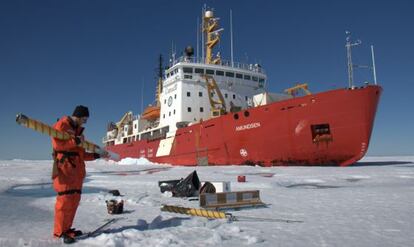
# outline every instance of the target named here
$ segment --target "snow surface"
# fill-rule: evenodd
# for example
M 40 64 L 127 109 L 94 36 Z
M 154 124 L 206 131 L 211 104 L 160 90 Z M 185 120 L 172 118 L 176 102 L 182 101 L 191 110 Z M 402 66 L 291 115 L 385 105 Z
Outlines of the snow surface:
M 131 159 L 123 160 L 118 163 L 101 160 L 88 163 L 81 203 L 73 227 L 86 231 L 92 230 L 109 218 L 122 218 L 110 227 L 109 231 L 92 238 L 78 241 L 74 246 L 261 246 L 414 246 L 414 156 L 408 157 L 368 157 L 351 167 L 261 167 L 239 166 L 217 167 L 178 167 L 154 164 L 142 159 Z M 51 161 L 13 160 L 0 162 L 0 246 L 62 246 L 61 240 L 52 239 L 53 215 L 55 193 L 50 185 Z M 268 203 L 266 207 L 227 211 L 235 216 L 245 216 L 272 219 L 287 219 L 304 221 L 300 223 L 273 222 L 257 220 L 229 222 L 225 220 L 213 220 L 159 211 L 162 204 L 177 205 L 197 208 L 199 202 L 178 198 L 172 198 L 170 193 L 160 193 L 157 181 L 178 179 L 186 176 L 196 169 L 201 181 L 230 181 L 233 191 L 258 189 L 263 202 Z M 125 202 L 124 214 L 116 216 L 107 214 L 105 201 L 116 198 L 106 192 L 115 189 L 119 189 Z M 245 175 L 247 182 L 237 183 L 237 175 Z

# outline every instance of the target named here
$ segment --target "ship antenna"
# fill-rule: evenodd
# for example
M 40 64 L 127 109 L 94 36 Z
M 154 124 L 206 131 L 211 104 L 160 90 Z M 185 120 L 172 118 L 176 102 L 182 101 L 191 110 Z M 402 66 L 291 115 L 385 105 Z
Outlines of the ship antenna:
M 159 55 L 159 59 L 158 74 L 158 78 L 161 78 L 162 80 L 163 76 L 163 58 L 161 54 Z M 162 89 L 161 90 L 162 92 Z
M 159 58 L 158 73 L 157 84 L 156 101 L 156 105 L 159 106 L 160 104 L 160 97 L 163 90 L 162 79 L 163 81 L 163 59 L 161 54 L 160 53 Z
M 201 45 L 202 43 L 201 50 L 201 60 L 204 61 L 204 29 L 205 27 L 204 18 L 206 10 L 206 4 L 204 4 L 203 8 L 202 6 L 202 11 L 201 15 L 202 19 L 201 28 Z
M 374 84 L 377 85 L 376 71 L 375 62 L 374 50 L 374 46 L 372 45 L 371 44 L 371 48 L 372 62 L 373 75 L 374 79 Z
M 353 88 L 353 67 L 354 67 L 352 63 L 351 47 L 354 46 L 360 45 L 362 42 L 359 40 L 358 40 L 354 43 L 351 42 L 351 32 L 349 31 L 347 31 L 345 32 L 347 36 L 346 39 L 346 44 L 345 46 L 347 50 L 347 54 L 348 70 L 348 78 L 349 88 Z
M 230 9 L 230 32 L 231 36 L 230 38 L 231 42 L 230 46 L 231 44 L 231 64 L 233 68 L 234 66 L 233 50 L 233 30 L 232 15 L 232 9 Z
M 176 56 L 175 51 L 174 42 L 172 39 L 171 48 L 171 54 L 172 64 L 169 66 L 173 66 L 175 63 L 175 54 Z
M 198 16 L 197 19 L 197 47 L 196 62 L 200 61 L 199 60 L 199 45 L 200 41 L 198 40 L 200 40 L 199 35 L 200 37 L 200 24 Z
M 142 115 L 143 111 L 143 106 L 144 102 L 143 104 L 144 99 L 143 98 L 144 84 L 144 77 L 142 77 L 141 90 L 141 111 L 140 111 Z

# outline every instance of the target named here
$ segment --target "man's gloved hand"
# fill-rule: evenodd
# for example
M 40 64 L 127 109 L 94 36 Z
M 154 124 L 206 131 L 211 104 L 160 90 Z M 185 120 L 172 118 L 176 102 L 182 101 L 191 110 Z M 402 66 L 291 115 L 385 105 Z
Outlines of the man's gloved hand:
M 106 151 L 104 150 L 102 154 L 100 156 L 101 158 L 108 159 L 110 158 L 110 154 Z
M 106 159 L 110 158 L 110 155 L 107 151 L 103 150 L 101 154 L 97 153 L 94 153 L 94 158 L 97 159 L 102 158 Z
M 85 139 L 84 135 L 79 135 L 81 136 L 77 136 L 74 138 L 77 145 L 80 145 L 83 141 L 84 143 Z

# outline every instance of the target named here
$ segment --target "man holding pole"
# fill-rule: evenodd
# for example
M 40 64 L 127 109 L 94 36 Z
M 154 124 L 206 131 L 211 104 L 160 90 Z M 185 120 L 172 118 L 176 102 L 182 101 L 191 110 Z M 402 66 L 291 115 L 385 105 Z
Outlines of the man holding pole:
M 81 145 L 84 140 L 83 131 L 83 125 L 86 124 L 89 117 L 89 111 L 87 107 L 80 105 L 75 108 L 72 116 L 65 116 L 59 120 L 53 127 L 57 130 L 70 134 L 73 138 L 66 140 L 52 138 L 53 154 L 54 162 L 52 176 L 53 182 L 53 186 L 57 194 L 55 206 L 54 227 L 53 235 L 57 238 L 62 238 L 64 243 L 69 244 L 75 242 L 75 237 L 81 235 L 82 232 L 71 227 L 80 201 L 83 182 L 86 173 L 85 166 L 85 161 L 95 160 L 102 157 L 107 158 L 109 154 L 105 152 L 102 154 L 85 152 L 85 150 Z

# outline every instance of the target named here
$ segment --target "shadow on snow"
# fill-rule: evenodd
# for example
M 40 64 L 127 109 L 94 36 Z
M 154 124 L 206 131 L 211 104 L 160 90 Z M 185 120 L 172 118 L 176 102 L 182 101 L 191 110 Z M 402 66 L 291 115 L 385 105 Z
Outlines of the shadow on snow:
M 358 162 L 352 165 L 351 167 L 370 166 L 393 166 L 395 165 L 405 167 L 414 167 L 414 163 L 409 161 L 375 161 L 369 162 L 371 161 L 368 161 L 364 162 Z

